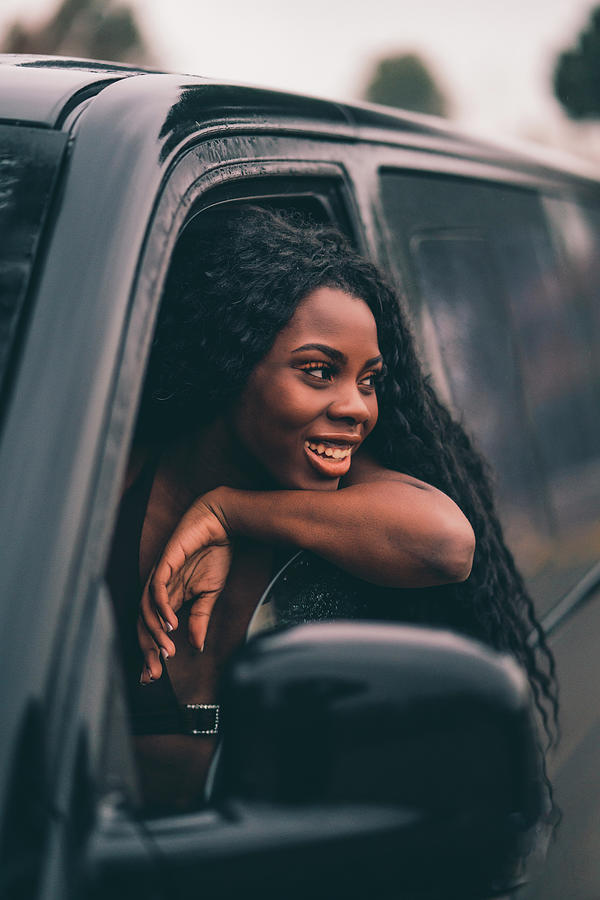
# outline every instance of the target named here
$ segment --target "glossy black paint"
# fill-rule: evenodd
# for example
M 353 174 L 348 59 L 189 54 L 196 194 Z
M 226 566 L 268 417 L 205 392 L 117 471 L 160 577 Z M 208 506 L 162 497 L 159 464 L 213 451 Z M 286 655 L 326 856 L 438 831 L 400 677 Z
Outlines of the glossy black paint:
M 114 75 L 108 77 L 105 72 L 92 74 L 86 71 L 60 68 L 48 70 L 44 66 L 12 65 L 13 57 L 1 56 L 0 61 L 0 83 L 2 87 L 0 94 L 0 120 L 9 123 L 27 124 L 34 127 L 55 128 L 65 108 L 72 108 L 79 97 L 83 97 L 95 92 L 115 79 Z
M 496 657 L 485 648 L 450 633 L 386 624 L 339 622 L 304 625 L 259 637 L 245 651 L 224 690 L 225 739 L 222 762 L 225 791 L 241 799 L 294 803 L 327 802 L 390 802 L 445 815 L 474 810 L 522 811 L 531 823 L 540 812 L 540 793 L 526 794 L 531 779 L 530 758 L 523 760 L 518 749 L 529 729 L 529 693 L 521 671 L 508 658 Z

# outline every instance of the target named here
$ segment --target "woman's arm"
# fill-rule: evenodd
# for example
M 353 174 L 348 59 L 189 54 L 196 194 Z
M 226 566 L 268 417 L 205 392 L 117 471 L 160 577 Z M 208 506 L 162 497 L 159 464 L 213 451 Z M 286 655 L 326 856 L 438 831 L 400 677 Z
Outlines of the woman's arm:
M 210 614 L 228 575 L 222 558 L 230 558 L 229 543 L 239 534 L 271 543 L 286 543 L 317 553 L 347 571 L 375 584 L 400 587 L 422 587 L 462 581 L 469 576 L 475 543 L 471 525 L 453 501 L 438 490 L 414 478 L 382 468 L 367 456 L 359 453 L 353 462 L 351 478 L 338 491 L 247 491 L 222 486 L 202 496 L 189 509 L 168 542 L 143 594 L 142 607 L 143 623 L 161 649 L 171 656 L 175 649 L 165 631 L 177 627 L 176 612 L 185 601 L 191 600 L 190 639 L 199 649 L 203 646 Z
M 466 580 L 470 572 L 474 549 L 474 536 L 471 526 L 456 504 L 440 491 L 414 478 L 384 469 L 365 459 L 351 481 L 338 491 L 276 491 L 258 492 L 219 488 L 203 498 L 223 522 L 229 534 L 250 536 L 268 542 L 284 542 L 314 552 L 354 575 L 376 584 L 398 587 L 422 587 Z

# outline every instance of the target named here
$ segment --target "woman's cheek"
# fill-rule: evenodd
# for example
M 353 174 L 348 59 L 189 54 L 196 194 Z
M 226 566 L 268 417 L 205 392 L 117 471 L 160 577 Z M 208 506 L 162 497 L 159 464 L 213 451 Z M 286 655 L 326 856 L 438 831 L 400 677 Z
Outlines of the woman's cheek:
M 376 425 L 378 420 L 378 401 L 376 395 L 373 395 L 373 400 L 372 411 L 369 418 L 368 429 L 367 427 L 365 437 L 372 432 Z

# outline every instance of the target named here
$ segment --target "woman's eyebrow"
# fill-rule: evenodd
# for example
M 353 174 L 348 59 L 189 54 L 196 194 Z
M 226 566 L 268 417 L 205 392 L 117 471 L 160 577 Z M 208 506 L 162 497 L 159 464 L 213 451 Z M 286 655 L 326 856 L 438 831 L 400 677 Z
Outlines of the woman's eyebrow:
M 347 362 L 347 356 L 342 352 L 325 344 L 317 343 L 307 343 L 291 351 L 292 353 L 296 353 L 311 350 L 316 350 L 322 352 L 335 362 L 343 364 Z
M 307 343 L 291 351 L 293 353 L 303 352 L 311 350 L 316 350 L 322 352 L 335 362 L 342 365 L 347 362 L 347 358 L 344 353 L 337 349 L 321 343 Z M 364 369 L 373 366 L 383 361 L 383 356 L 380 354 L 367 360 L 364 365 Z

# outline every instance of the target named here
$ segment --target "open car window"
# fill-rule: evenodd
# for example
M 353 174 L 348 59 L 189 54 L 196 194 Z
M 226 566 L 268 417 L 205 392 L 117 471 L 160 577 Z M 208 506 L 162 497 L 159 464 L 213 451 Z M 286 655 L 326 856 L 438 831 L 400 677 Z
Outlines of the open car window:
M 229 214 L 239 215 L 240 209 L 259 206 L 276 211 L 297 212 L 304 218 L 320 224 L 333 224 L 345 231 L 352 242 L 357 243 L 348 217 L 338 215 L 338 207 L 344 203 L 336 194 L 337 188 L 325 180 L 290 179 L 284 184 L 283 179 L 248 179 L 241 184 L 236 183 L 237 196 L 227 182 L 221 190 L 212 189 L 200 196 L 177 229 L 177 238 L 173 241 L 164 273 L 161 302 L 158 318 L 164 313 L 175 283 L 177 289 L 182 273 L 187 274 L 190 260 L 195 264 L 199 241 Z M 137 769 L 143 787 L 146 769 L 139 752 L 146 736 L 154 734 L 140 725 L 141 707 L 138 701 L 138 685 L 141 661 L 133 626 L 140 598 L 123 583 L 122 573 L 135 574 L 136 541 L 124 540 L 123 520 L 121 507 L 112 541 L 113 552 L 105 575 L 119 626 L 121 659 L 126 681 L 130 730 L 135 739 Z M 281 625 L 327 618 L 358 618 L 357 601 L 343 602 L 341 587 L 337 601 L 319 599 L 306 582 L 304 562 L 300 559 L 300 565 L 287 573 L 298 576 L 284 582 L 291 587 L 280 607 Z M 152 445 L 155 462 L 160 452 L 154 442 L 163 423 L 152 420 L 152 411 L 146 403 L 152 376 L 150 361 L 146 380 L 142 386 L 138 421 L 133 433 L 127 482 L 132 490 L 148 475 L 146 503 L 149 499 L 153 477 L 152 466 L 134 466 L 139 450 L 144 460 L 148 439 Z M 177 692 L 178 676 L 170 664 L 169 672 L 145 692 L 145 697 L 152 695 L 142 713 L 152 712 L 151 698 L 156 696 L 156 689 L 166 687 L 158 705 L 162 710 L 186 703 Z M 141 813 L 153 817 L 155 810 L 142 789 Z M 138 527 L 142 527 L 146 508 L 142 500 L 137 509 Z M 315 560 L 307 562 L 309 581 L 317 577 Z M 262 585 L 254 598 L 250 598 L 252 608 L 260 605 Z M 115 546 L 125 547 L 130 548 L 118 558 L 113 557 Z M 172 810 L 161 806 L 161 814 L 179 811 L 174 804 Z M 241 622 L 240 636 L 243 643 L 245 623 Z M 183 657 L 179 649 L 176 662 Z M 282 583 L 276 576 L 273 585 Z M 305 608 L 304 618 L 299 618 Z

